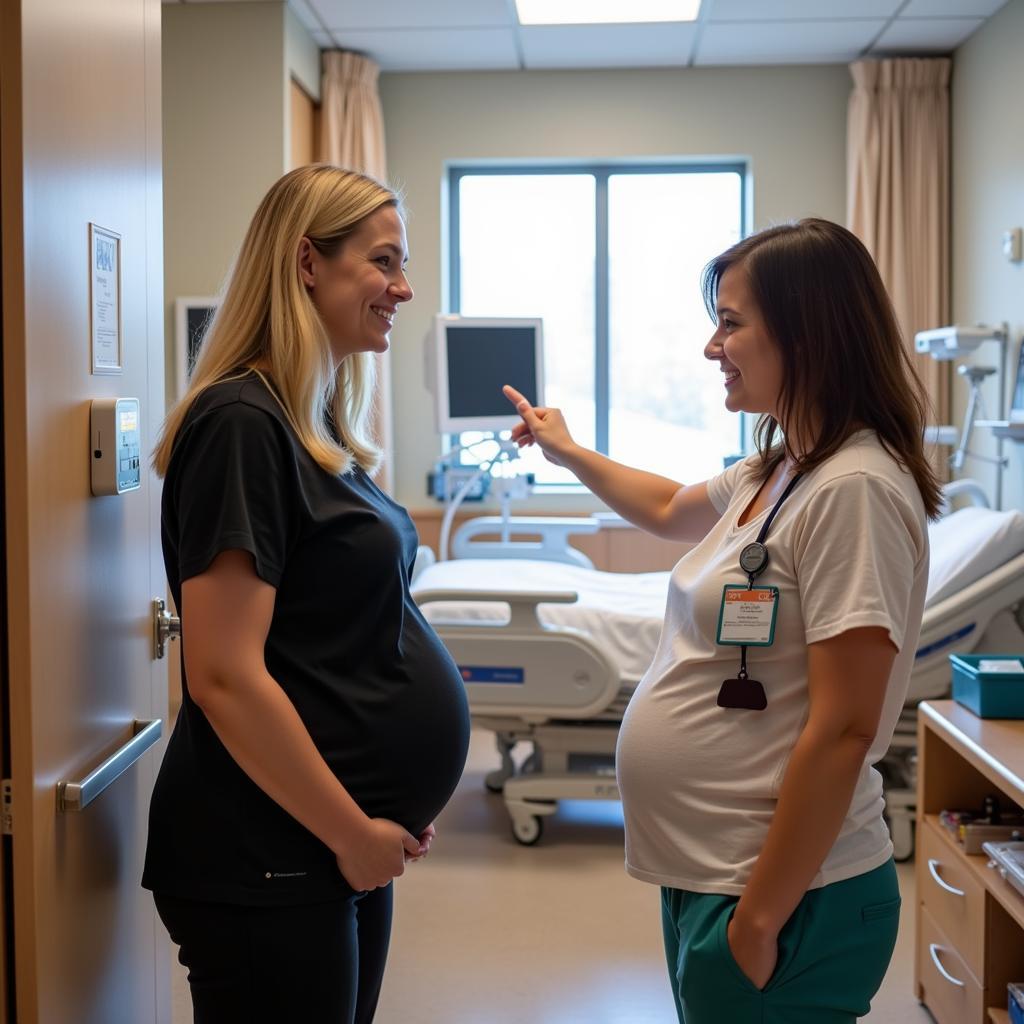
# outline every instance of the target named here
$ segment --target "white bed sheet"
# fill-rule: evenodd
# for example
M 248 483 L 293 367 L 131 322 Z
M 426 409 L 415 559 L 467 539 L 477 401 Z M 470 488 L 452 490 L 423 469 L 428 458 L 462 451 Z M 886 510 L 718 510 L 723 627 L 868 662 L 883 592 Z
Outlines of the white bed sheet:
M 968 507 L 957 511 L 930 525 L 931 561 L 926 601 L 929 606 L 944 600 L 1024 552 L 1024 516 L 1017 510 L 999 511 L 978 507 Z
M 670 572 L 631 574 L 602 572 L 559 563 L 513 559 L 466 559 L 438 563 L 424 570 L 413 586 L 413 592 L 437 589 L 574 590 L 580 597 L 573 605 L 539 605 L 539 618 L 546 624 L 573 627 L 598 637 L 620 668 L 624 684 L 637 683 L 650 664 L 660 639 Z M 975 507 L 958 510 L 929 527 L 932 553 L 926 604 L 933 605 L 954 594 L 1024 551 L 1024 515 L 1016 511 L 1002 512 Z M 423 611 L 430 622 L 501 621 L 508 618 L 508 606 L 476 602 L 439 602 L 428 605 Z
M 634 574 L 612 573 L 546 561 L 510 559 L 461 559 L 436 564 L 425 569 L 412 587 L 413 593 L 429 589 L 569 590 L 578 592 L 577 603 L 539 605 L 538 616 L 544 624 L 573 627 L 599 639 L 620 669 L 624 683 L 637 683 L 650 664 L 658 644 L 664 615 L 670 572 Z M 469 621 L 483 622 L 508 620 L 508 606 L 494 603 L 466 602 L 435 602 L 422 609 L 431 623 Z

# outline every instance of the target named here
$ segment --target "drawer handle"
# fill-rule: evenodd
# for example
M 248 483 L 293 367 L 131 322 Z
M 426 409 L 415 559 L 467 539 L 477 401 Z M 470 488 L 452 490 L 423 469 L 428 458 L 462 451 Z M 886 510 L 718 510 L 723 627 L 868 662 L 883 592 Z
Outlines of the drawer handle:
M 928 869 L 935 882 L 943 889 L 953 895 L 961 897 L 966 896 L 965 891 L 957 888 L 944 881 L 938 873 L 937 868 L 942 863 L 932 857 L 927 862 Z
M 942 948 L 936 944 L 932 943 L 929 947 L 929 951 L 934 964 L 937 969 L 944 978 L 950 983 L 958 987 L 965 987 L 965 982 L 954 977 L 944 968 L 938 956 L 938 951 Z

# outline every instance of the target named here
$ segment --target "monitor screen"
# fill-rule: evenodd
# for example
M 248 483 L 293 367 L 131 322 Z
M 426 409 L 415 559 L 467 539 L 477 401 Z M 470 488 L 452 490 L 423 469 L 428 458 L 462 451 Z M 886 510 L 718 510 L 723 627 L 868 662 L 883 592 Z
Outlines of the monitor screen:
M 532 326 L 463 326 L 448 324 L 446 329 L 449 406 L 450 417 L 457 418 L 507 416 L 512 410 L 502 391 L 502 385 L 510 384 L 522 393 L 532 404 L 537 404 L 536 331 Z
M 533 405 L 542 406 L 544 402 L 543 367 L 543 332 L 541 319 L 518 317 L 463 317 L 438 314 L 435 318 L 432 343 L 427 348 L 427 378 L 435 399 L 437 429 L 442 433 L 457 433 L 468 430 L 486 432 L 508 430 L 519 421 L 519 416 L 501 389 L 507 383 L 520 391 Z
M 188 306 L 186 315 L 187 345 L 187 374 L 190 378 L 195 365 L 203 339 L 216 310 L 216 306 Z
M 1024 342 L 1022 342 L 1018 360 L 1017 373 L 1011 407 L 1013 414 L 1010 419 L 1024 420 Z

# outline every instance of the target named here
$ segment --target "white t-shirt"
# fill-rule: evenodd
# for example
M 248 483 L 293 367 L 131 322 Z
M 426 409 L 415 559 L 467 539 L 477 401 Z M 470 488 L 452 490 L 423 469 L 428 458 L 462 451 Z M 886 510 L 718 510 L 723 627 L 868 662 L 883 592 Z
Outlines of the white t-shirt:
M 724 584 L 747 584 L 737 560 L 744 546 L 755 540 L 769 509 L 740 527 L 736 521 L 756 495 L 758 455 L 738 463 L 708 482 L 709 498 L 722 517 L 705 539 L 683 557 L 672 572 L 665 620 L 656 655 L 627 709 L 618 740 L 617 769 L 626 826 L 626 868 L 631 875 L 647 882 L 697 892 L 741 895 L 764 844 L 788 761 L 808 716 L 807 645 L 859 627 L 885 627 L 899 652 L 892 669 L 879 728 L 862 768 L 841 832 L 810 888 L 815 888 L 869 871 L 887 861 L 893 849 L 884 821 L 881 776 L 872 766 L 886 753 L 905 698 L 918 640 L 928 577 L 928 537 L 923 503 L 914 480 L 882 447 L 872 430 L 853 435 L 840 451 L 803 477 L 778 512 L 766 540 L 771 562 L 755 584 L 780 588 L 774 645 L 748 648 L 748 674 L 763 683 L 769 703 L 764 711 L 719 708 L 716 700 L 723 680 L 737 676 L 740 648 L 715 643 Z

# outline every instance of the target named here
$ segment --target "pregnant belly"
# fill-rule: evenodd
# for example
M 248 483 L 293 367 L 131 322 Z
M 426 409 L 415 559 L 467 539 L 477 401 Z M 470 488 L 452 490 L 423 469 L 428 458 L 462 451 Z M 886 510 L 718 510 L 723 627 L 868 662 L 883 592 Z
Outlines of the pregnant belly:
M 698 701 L 666 700 L 642 686 L 629 705 L 620 732 L 617 755 L 617 767 L 623 800 L 647 804 L 658 794 L 673 801 L 690 800 L 711 805 L 724 800 L 732 803 L 738 796 L 757 805 L 776 798 L 779 778 L 797 730 L 778 706 L 759 713 L 722 709 L 714 702 L 714 686 L 706 686 Z
M 450 799 L 462 775 L 468 750 L 470 723 L 464 687 L 456 666 L 438 639 L 427 635 L 403 640 L 404 660 L 389 677 L 367 692 L 358 709 L 364 727 L 345 758 L 346 763 L 339 774 L 366 814 L 395 820 L 416 836 L 431 824 Z

